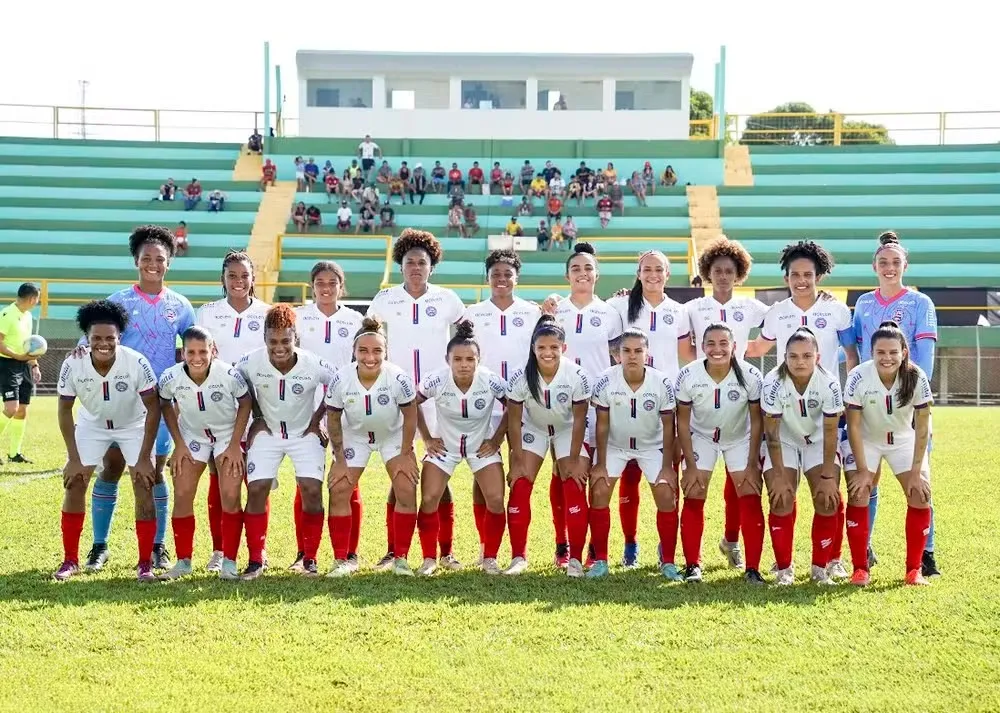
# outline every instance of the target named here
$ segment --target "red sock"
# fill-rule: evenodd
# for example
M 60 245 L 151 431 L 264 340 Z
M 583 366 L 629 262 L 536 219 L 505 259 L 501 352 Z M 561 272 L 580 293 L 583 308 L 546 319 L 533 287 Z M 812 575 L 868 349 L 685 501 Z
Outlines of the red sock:
M 269 494 L 265 502 L 264 517 L 264 523 L 265 533 L 269 531 L 269 525 L 271 509 L 270 497 Z
M 921 567 L 922 557 L 925 547 L 931 519 L 931 508 L 916 508 L 908 505 L 905 522 L 906 546 L 906 568 L 907 572 Z
M 869 571 L 868 564 L 867 551 L 869 535 L 869 505 L 857 506 L 847 504 L 845 518 L 846 534 L 851 555 L 853 569 Z
M 724 488 L 724 509 L 725 515 L 724 536 L 727 542 L 732 543 L 738 543 L 740 531 L 740 513 L 739 496 L 727 469 L 726 474 Z
M 454 502 L 440 503 L 437 512 L 439 521 L 438 536 L 440 547 L 440 553 L 442 557 L 452 554 L 454 523 Z
M 267 531 L 267 517 L 265 513 L 248 513 L 244 512 L 244 518 L 245 530 L 250 562 L 262 563 L 262 556 L 265 546 Z
M 485 524 L 487 509 L 485 504 L 477 503 L 473 503 L 473 510 L 475 523 L 479 539 L 481 545 L 485 543 L 486 537 L 486 533 Z
M 757 494 L 740 496 L 740 520 L 745 553 L 745 569 L 759 571 L 764 539 L 765 526 L 761 495 Z
M 440 527 L 440 509 L 430 513 L 419 512 L 417 516 L 417 526 L 423 559 L 437 559 L 438 538 Z
M 506 517 L 505 512 L 495 513 L 490 512 L 484 507 L 484 527 L 485 535 L 483 539 L 484 555 L 484 559 L 496 559 L 501 545 L 506 524 Z
M 587 538 L 589 516 L 586 490 L 578 485 L 574 480 L 568 478 L 562 482 L 568 538 L 569 542 L 570 558 L 582 561 Z
M 677 542 L 678 530 L 678 510 L 668 512 L 657 511 L 656 523 L 660 541 L 660 548 L 661 552 L 660 563 L 674 563 Z
M 700 564 L 701 546 L 704 527 L 704 509 L 705 501 L 685 498 L 680 517 L 680 533 L 683 552 L 687 566 Z
M 351 506 L 351 525 L 347 553 L 350 554 L 357 554 L 361 529 L 363 512 L 363 504 L 359 487 L 355 486 L 351 496 L 350 504 Z
M 391 503 L 386 503 L 386 524 L 388 547 L 387 552 L 392 553 L 395 545 L 394 531 L 395 523 L 395 506 Z
M 231 513 L 223 511 L 222 516 L 222 550 L 225 558 L 234 561 L 237 559 L 243 528 L 243 515 L 242 511 Z
M 609 507 L 603 508 L 589 508 L 590 543 L 594 550 L 594 557 L 596 561 L 607 561 L 608 557 L 608 544 L 610 532 L 611 517 Z
M 640 485 L 642 478 L 642 472 L 636 461 L 632 460 L 627 463 L 620 480 L 619 489 L 618 507 L 622 530 L 626 544 L 633 544 L 636 540 L 640 499 Z
M 533 483 L 525 478 L 518 478 L 512 485 L 508 501 L 507 516 L 511 548 L 512 558 L 521 557 L 526 557 L 526 547 L 529 527 L 531 520 L 531 495 L 533 487 Z
M 214 473 L 210 473 L 207 506 L 208 504 L 208 522 L 210 530 L 213 551 L 220 551 L 223 549 L 222 542 L 222 508 L 218 474 Z
M 191 559 L 193 554 L 193 550 L 195 527 L 195 517 L 193 515 L 185 517 L 174 517 L 171 519 L 177 558 L 179 559 Z
M 777 569 L 785 569 L 791 566 L 793 555 L 794 532 L 796 515 L 794 511 L 787 514 L 781 515 L 769 513 L 768 523 Z
M 61 515 L 61 527 L 64 551 L 64 560 L 73 563 L 79 564 L 79 544 L 84 523 L 85 517 L 85 513 L 70 513 L 63 511 Z
M 328 517 L 328 523 L 329 535 L 334 555 L 335 560 L 346 560 L 350 551 L 350 538 L 352 537 L 354 529 L 353 520 L 353 515 L 341 516 L 334 516 L 332 515 Z
M 393 550 L 395 557 L 405 559 L 408 555 L 417 519 L 417 513 L 401 513 L 394 510 L 394 519 L 393 528 L 395 541 L 394 539 Z
M 561 545 L 565 546 L 568 542 L 566 516 L 562 482 L 556 473 L 553 471 L 549 489 L 549 496 L 552 516 L 552 520 L 555 533 L 555 541 L 557 548 Z
M 293 508 L 293 514 L 297 547 L 297 552 L 305 552 L 304 519 L 304 512 L 302 506 L 301 490 L 296 486 Z
M 812 544 L 812 565 L 825 568 L 832 559 L 832 547 L 838 519 L 836 514 L 826 516 L 814 513 L 811 532 Z
M 156 523 L 155 518 L 150 520 L 136 520 L 135 524 L 138 546 L 138 559 L 140 563 L 151 563 L 153 543 L 155 535 Z
M 324 513 L 322 510 L 314 513 L 306 512 L 303 513 L 303 547 L 304 559 L 316 560 L 319 546 L 322 539 L 322 534 L 324 519 Z
M 845 504 L 842 496 L 838 492 L 838 503 L 835 515 L 835 523 L 832 535 L 832 539 L 830 555 L 831 560 L 837 560 L 841 559 L 842 555 L 845 525 Z

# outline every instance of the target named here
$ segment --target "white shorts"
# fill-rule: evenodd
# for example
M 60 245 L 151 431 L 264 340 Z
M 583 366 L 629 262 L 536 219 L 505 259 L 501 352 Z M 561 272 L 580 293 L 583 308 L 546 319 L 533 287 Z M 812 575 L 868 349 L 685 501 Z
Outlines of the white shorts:
M 781 445 L 782 451 L 782 459 L 785 467 L 804 473 L 823 465 L 823 452 L 824 448 L 822 442 L 798 446 L 792 445 L 782 441 Z M 762 447 L 763 459 L 763 471 L 769 471 L 773 466 L 766 444 Z M 841 456 L 839 450 L 842 444 L 838 444 L 838 451 L 835 455 L 836 462 L 839 468 Z
M 75 438 L 82 465 L 87 466 L 97 466 L 101 464 L 107 451 L 116 445 L 120 450 L 128 467 L 133 467 L 138 463 L 144 436 L 144 424 L 140 423 L 137 427 L 122 429 L 101 429 L 85 422 L 81 422 L 76 425 L 75 432 Z
M 588 408 L 586 420 L 585 441 L 586 445 L 594 446 L 596 443 L 596 408 L 592 405 Z
M 344 432 L 344 451 L 349 468 L 365 468 L 374 453 L 379 453 L 384 464 L 401 453 L 402 439 L 401 432 L 382 440 L 370 441 L 367 432 Z
M 278 468 L 286 455 L 291 459 L 296 478 L 308 478 L 323 481 L 325 472 L 325 450 L 315 433 L 293 439 L 285 439 L 266 433 L 260 433 L 255 438 L 247 454 L 247 482 L 263 480 L 277 480 Z
M 434 465 L 446 473 L 449 477 L 453 475 L 455 468 L 463 461 L 467 462 L 473 474 L 492 464 L 502 464 L 502 459 L 499 453 L 483 458 L 478 457 L 473 454 L 464 457 L 456 453 L 447 452 L 443 455 L 438 457 L 432 457 L 425 455 L 423 460 Z
M 194 459 L 202 463 L 207 463 L 211 458 L 216 457 L 228 448 L 232 440 L 232 434 L 225 434 L 221 437 L 217 436 L 214 443 L 207 440 L 204 436 L 198 437 L 182 429 L 181 433 L 187 446 L 189 451 Z
M 872 472 L 876 472 L 881 462 L 885 462 L 893 473 L 897 476 L 910 470 L 913 460 L 914 438 L 905 438 L 892 445 L 864 443 L 866 465 Z M 846 444 L 851 459 L 844 458 L 845 471 L 853 471 L 857 469 L 856 462 L 848 441 L 843 441 L 842 447 Z M 929 480 L 930 474 L 928 455 L 925 451 L 920 468 L 925 479 Z
M 554 449 L 556 460 L 571 456 L 570 450 L 572 439 L 572 428 L 566 428 L 549 437 L 547 430 L 543 430 L 526 423 L 522 425 L 522 448 L 544 459 L 548 453 L 550 446 Z M 582 446 L 579 455 L 589 457 L 585 448 Z
M 695 460 L 694 466 L 699 470 L 712 471 L 720 455 L 723 457 L 727 471 L 731 473 L 745 470 L 749 462 L 750 450 L 748 441 L 728 444 L 715 443 L 710 439 L 693 432 L 691 436 Z M 691 467 L 686 462 L 685 468 Z
M 613 479 L 620 478 L 629 461 L 635 460 L 648 483 L 653 485 L 657 484 L 663 461 L 663 453 L 658 449 L 647 451 L 626 450 L 609 445 L 607 451 L 606 463 L 609 476 Z

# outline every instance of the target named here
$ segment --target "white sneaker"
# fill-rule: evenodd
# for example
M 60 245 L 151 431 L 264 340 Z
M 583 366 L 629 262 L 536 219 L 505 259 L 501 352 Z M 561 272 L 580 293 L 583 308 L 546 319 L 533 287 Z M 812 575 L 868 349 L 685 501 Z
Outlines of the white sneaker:
M 237 564 L 234 560 L 224 559 L 220 567 L 219 574 L 220 579 L 233 581 L 241 579 L 237 568 Z
M 776 571 L 776 584 L 783 586 L 789 586 L 794 584 L 795 580 L 794 568 L 790 566 L 790 567 Z
M 192 574 L 192 565 L 190 559 L 178 559 L 171 569 L 159 575 L 159 580 L 166 581 L 175 580 Z
M 829 577 L 835 580 L 848 579 L 851 575 L 847 572 L 843 563 L 839 558 L 831 561 L 827 564 L 826 570 Z
M 522 574 L 528 570 L 528 561 L 523 557 L 514 557 L 512 560 L 508 568 L 502 572 L 505 575 L 509 575 L 514 576 Z
M 394 566 L 396 559 L 392 553 L 388 553 L 376 563 L 373 567 L 375 571 L 386 571 L 391 570 Z
M 479 550 L 479 557 L 476 562 L 475 566 L 479 567 L 483 565 L 485 559 L 484 554 L 485 549 L 483 544 L 481 542 Z
M 480 566 L 486 575 L 498 575 L 503 573 L 495 558 L 484 558 Z
M 838 584 L 835 580 L 831 578 L 827 570 L 827 568 L 814 565 L 812 565 L 811 572 L 811 581 L 818 585 L 829 586 Z
M 585 576 L 583 564 L 577 559 L 571 558 L 568 563 L 566 571 L 567 576 L 573 578 L 581 578 Z
M 338 560 L 326 576 L 329 578 L 340 578 L 350 576 L 354 571 L 347 560 Z
M 213 551 L 213 552 L 206 566 L 206 571 L 211 572 L 220 572 L 221 570 L 224 555 L 222 551 Z
M 403 576 L 415 576 L 406 558 L 394 558 L 392 570 L 393 574 Z
M 417 576 L 432 576 L 436 571 L 438 566 L 436 560 L 432 558 L 425 558 L 416 571 Z
M 460 571 L 463 567 L 462 563 L 456 558 L 454 554 L 450 554 L 440 558 L 440 566 L 451 571 Z
M 739 542 L 730 542 L 723 538 L 719 541 L 719 549 L 721 554 L 727 559 L 729 567 L 735 569 L 744 569 L 744 563 Z

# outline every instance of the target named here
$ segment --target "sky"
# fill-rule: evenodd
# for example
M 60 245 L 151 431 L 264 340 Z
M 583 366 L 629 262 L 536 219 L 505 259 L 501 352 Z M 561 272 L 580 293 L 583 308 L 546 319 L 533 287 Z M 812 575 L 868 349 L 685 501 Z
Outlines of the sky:
M 270 40 L 272 62 L 282 65 L 287 117 L 296 115 L 295 51 L 302 49 L 433 51 L 528 51 L 579 52 L 592 46 L 604 52 L 687 52 L 695 55 L 691 86 L 711 92 L 720 45 L 727 45 L 726 109 L 730 113 L 762 112 L 788 101 L 806 101 L 816 109 L 860 113 L 995 110 L 992 115 L 963 119 L 983 126 L 1000 127 L 1000 88 L 985 70 L 996 61 L 995 25 L 982 16 L 984 4 L 968 0 L 926 4 L 889 0 L 860 3 L 678 3 L 671 0 L 632 0 L 619 15 L 608 11 L 614 4 L 602 4 L 600 12 L 577 10 L 581 5 L 558 2 L 529 4 L 528 23 L 520 5 L 471 2 L 448 16 L 440 10 L 450 6 L 399 0 L 382 0 L 374 11 L 366 3 L 240 3 L 224 0 L 195 5 L 121 0 L 53 0 L 49 2 L 13 3 L 5 11 L 5 37 L 0 46 L 0 104 L 80 105 L 80 80 L 87 80 L 87 106 L 251 111 L 263 108 L 263 43 Z M 25 110 L 0 106 L 0 134 L 11 133 L 12 121 L 37 121 L 41 131 L 51 119 L 51 109 Z M 249 114 L 194 117 L 177 114 L 174 123 L 233 128 L 253 118 Z M 87 121 L 150 124 L 150 112 L 105 115 L 90 110 Z M 936 127 L 936 116 L 905 120 L 911 125 Z

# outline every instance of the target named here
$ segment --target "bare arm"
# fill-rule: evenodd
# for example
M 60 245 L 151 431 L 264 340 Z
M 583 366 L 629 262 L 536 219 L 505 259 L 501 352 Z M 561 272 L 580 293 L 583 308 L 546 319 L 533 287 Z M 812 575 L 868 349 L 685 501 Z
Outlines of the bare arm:
M 852 345 L 847 345 L 843 347 L 846 359 L 846 366 L 848 373 L 855 367 L 859 365 L 860 361 L 856 346 Z
M 522 430 L 523 404 L 519 402 L 508 400 L 508 404 L 506 413 L 507 421 L 507 437 L 509 448 L 511 461 L 519 461 L 522 457 Z
M 696 462 L 694 458 L 694 452 L 690 429 L 691 405 L 687 404 L 678 403 L 676 415 L 677 419 L 677 438 L 679 439 L 684 460 L 687 467 L 691 468 L 695 467 Z
M 838 428 L 840 413 L 830 416 L 825 416 L 823 423 L 823 473 L 832 472 L 836 467 L 836 458 L 838 450 L 839 440 L 839 428 Z
M 759 334 L 754 340 L 748 343 L 746 354 L 746 358 L 752 358 L 761 357 L 767 354 L 775 346 L 775 342 L 767 339 Z
M 608 440 L 610 432 L 610 424 L 609 411 L 606 409 L 598 408 L 596 411 L 596 464 L 602 467 L 606 467 L 606 463 L 608 444 Z M 574 431 L 576 424 L 574 420 Z M 579 452 L 577 451 L 570 451 L 573 453 Z
M 182 445 L 185 443 L 179 427 L 179 421 L 175 405 L 171 400 L 160 398 L 159 402 L 162 416 L 175 445 Z M 237 432 L 242 434 L 242 431 Z
M 64 397 L 60 397 L 58 403 L 58 421 L 60 432 L 66 448 L 68 461 L 79 463 L 80 457 L 75 436 L 75 425 L 73 415 L 73 407 L 75 399 Z
M 344 453 L 342 411 L 338 409 L 327 408 L 327 429 L 331 448 L 336 462 L 340 463 L 347 462 Z
M 146 412 L 143 441 L 139 456 L 139 460 L 143 462 L 150 460 L 155 442 L 161 415 L 160 399 L 155 387 L 141 395 L 143 403 L 146 408 Z
M 573 404 L 573 419 L 571 440 L 570 455 L 574 457 L 578 455 L 582 449 L 586 433 L 586 424 L 588 408 L 588 400 Z
M 253 400 L 249 393 L 238 399 L 238 406 L 234 428 L 234 441 L 238 441 L 246 431 L 249 421 L 251 417 Z
M 916 434 L 914 446 L 914 451 L 911 472 L 915 473 L 919 473 L 926 455 L 929 439 L 930 408 L 928 404 L 926 407 L 915 409 L 915 428 Z
M 415 401 L 401 407 L 403 418 L 402 436 L 401 455 L 413 454 L 413 444 L 417 429 L 418 415 L 419 410 Z
M 690 336 L 689 334 L 688 336 L 678 340 L 678 354 L 680 365 L 682 366 L 695 360 L 697 355 L 695 348 Z
M 767 448 L 771 463 L 773 469 L 779 472 L 784 470 L 783 453 L 780 441 L 780 431 L 781 419 L 770 414 L 765 414 L 763 424 Z
M 663 429 L 662 454 L 662 461 L 661 468 L 665 470 L 669 469 L 673 470 L 673 455 L 675 432 L 674 412 L 670 411 L 661 414 L 661 422 Z
M 432 438 L 431 434 L 422 410 L 419 406 L 424 400 L 419 394 L 417 400 L 416 414 L 417 418 L 417 430 L 420 434 L 422 439 L 426 442 Z
M 750 425 L 750 466 L 759 466 L 759 457 L 763 431 L 763 424 L 762 411 L 759 403 L 751 401 L 748 405 L 749 409 Z
M 31 358 L 24 354 L 18 354 L 12 351 L 5 343 L 3 334 L 0 334 L 0 354 L 6 357 L 19 361 L 33 361 Z
M 854 455 L 856 467 L 860 471 L 869 471 L 868 465 L 865 458 L 864 443 L 862 428 L 862 411 L 858 408 L 848 407 L 846 414 L 848 437 L 851 448 Z

